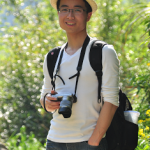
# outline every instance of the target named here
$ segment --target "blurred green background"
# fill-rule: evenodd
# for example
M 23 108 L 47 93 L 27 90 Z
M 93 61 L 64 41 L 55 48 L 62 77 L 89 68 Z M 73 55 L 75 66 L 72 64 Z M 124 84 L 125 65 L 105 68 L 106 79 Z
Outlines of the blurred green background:
M 49 0 L 1 0 L 0 3 L 0 142 L 6 145 L 7 149 L 24 150 L 43 149 L 45 146 L 46 138 L 52 116 L 44 112 L 40 105 L 40 92 L 43 82 L 43 63 L 44 57 L 49 50 L 66 42 L 67 39 L 64 31 L 59 26 L 57 12 L 51 6 Z M 135 110 L 141 113 L 139 120 L 139 143 L 136 150 L 150 150 L 150 78 L 150 2 L 147 0 L 96 0 L 99 9 L 94 13 L 88 25 L 88 34 L 92 37 L 96 37 L 101 40 L 103 40 L 110 44 L 113 44 L 117 52 L 120 63 L 120 85 L 122 89 L 128 96 Z

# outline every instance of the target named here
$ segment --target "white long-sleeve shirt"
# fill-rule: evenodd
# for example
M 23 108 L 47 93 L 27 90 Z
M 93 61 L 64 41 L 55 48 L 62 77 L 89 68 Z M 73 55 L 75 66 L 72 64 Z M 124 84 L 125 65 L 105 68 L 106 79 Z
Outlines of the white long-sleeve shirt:
M 64 118 L 62 115 L 58 114 L 58 109 L 53 115 L 53 119 L 51 120 L 51 124 L 49 132 L 47 138 L 48 139 L 55 142 L 60 142 L 64 143 L 75 142 L 87 141 L 92 134 L 95 127 L 102 107 L 102 103 L 99 104 L 97 101 L 98 93 L 98 81 L 94 71 L 91 66 L 89 60 L 89 52 L 92 44 L 96 39 L 91 38 L 86 50 L 84 59 L 78 83 L 77 91 L 76 96 L 77 94 L 77 102 L 73 103 L 72 110 L 72 114 L 70 118 Z M 116 53 L 112 45 L 104 45 L 102 52 L 102 63 L 103 67 L 102 86 L 101 95 L 104 101 L 106 101 L 118 106 L 119 80 L 119 61 Z M 65 86 L 59 78 L 56 78 L 56 83 L 55 81 L 56 89 L 57 93 L 62 94 L 74 94 L 75 85 L 76 81 L 76 78 L 68 79 L 73 75 L 77 73 L 76 69 L 80 55 L 81 47 L 77 52 L 72 55 L 69 55 L 64 51 L 62 60 L 60 65 L 60 69 L 58 74 L 62 77 L 65 82 Z M 42 99 L 46 93 L 50 92 L 52 88 L 51 81 L 47 68 L 47 55 L 46 55 L 43 67 L 44 73 L 44 83 L 41 94 Z M 60 52 L 59 54 L 54 71 L 55 75 L 56 68 L 60 56 Z M 65 44 L 61 47 L 61 51 L 64 48 Z

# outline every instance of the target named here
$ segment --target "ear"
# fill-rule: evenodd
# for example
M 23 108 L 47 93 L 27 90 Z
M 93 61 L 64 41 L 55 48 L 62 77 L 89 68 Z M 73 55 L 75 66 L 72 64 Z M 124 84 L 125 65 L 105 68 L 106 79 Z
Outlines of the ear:
M 92 12 L 89 12 L 87 15 L 87 23 L 89 21 L 92 15 Z

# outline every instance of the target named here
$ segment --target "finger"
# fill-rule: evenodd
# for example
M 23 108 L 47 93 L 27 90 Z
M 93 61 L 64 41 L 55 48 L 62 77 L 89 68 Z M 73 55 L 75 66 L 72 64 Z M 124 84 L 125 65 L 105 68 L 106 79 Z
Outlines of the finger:
M 50 95 L 52 94 L 48 94 L 46 97 L 46 99 L 51 100 L 57 100 L 57 98 L 52 96 Z
M 59 109 L 60 105 L 46 105 L 46 108 L 53 110 L 55 109 Z
M 55 107 L 56 106 L 60 106 L 60 102 L 54 102 L 47 99 L 46 100 L 46 104 L 53 107 L 54 106 Z
M 50 111 L 52 111 L 56 109 L 59 109 L 60 105 L 60 102 L 51 102 L 50 100 L 46 100 L 46 101 L 45 105 L 47 110 Z
M 48 108 L 45 109 L 49 112 L 54 112 L 54 111 L 59 109 L 59 107 L 55 107 L 52 109 L 48 107 Z
M 51 90 L 51 94 L 53 95 L 57 94 L 57 92 L 53 90 Z

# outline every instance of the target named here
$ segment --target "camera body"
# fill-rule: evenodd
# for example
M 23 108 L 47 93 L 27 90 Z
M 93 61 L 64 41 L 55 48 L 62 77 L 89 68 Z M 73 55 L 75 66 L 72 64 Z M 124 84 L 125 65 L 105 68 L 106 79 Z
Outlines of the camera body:
M 54 94 L 56 95 L 51 95 L 56 98 L 58 99 L 56 100 L 52 100 L 56 102 L 60 101 L 60 107 L 58 111 L 58 113 L 63 115 L 64 118 L 69 118 L 71 116 L 72 112 L 72 104 L 76 102 L 75 98 L 74 100 L 74 95 L 68 94 Z

